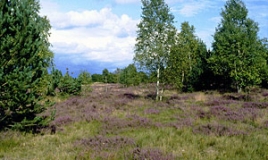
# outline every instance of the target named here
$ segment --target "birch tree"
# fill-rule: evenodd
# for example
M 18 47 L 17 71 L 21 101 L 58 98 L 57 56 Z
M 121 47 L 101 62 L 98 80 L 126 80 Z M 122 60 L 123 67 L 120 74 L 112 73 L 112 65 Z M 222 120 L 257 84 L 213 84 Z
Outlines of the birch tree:
M 230 79 L 233 87 L 235 87 L 238 92 L 240 92 L 244 89 L 249 86 L 256 85 L 261 83 L 261 75 L 260 73 L 263 67 L 267 65 L 265 57 L 264 45 L 258 36 L 258 30 L 259 32 L 258 24 L 248 17 L 248 11 L 244 3 L 240 0 L 228 0 L 225 5 L 221 13 L 222 18 L 221 22 L 216 29 L 216 33 L 214 35 L 214 41 L 212 45 L 212 55 L 209 59 L 209 63 L 211 64 L 211 68 L 215 75 L 220 75 L 224 79 Z
M 184 89 L 182 90 L 188 91 L 193 90 L 193 86 L 202 72 L 202 61 L 204 58 L 207 51 L 206 52 L 206 47 L 204 43 L 195 36 L 195 30 L 194 26 L 190 26 L 188 22 L 183 22 L 181 25 L 181 30 L 176 36 L 176 40 L 175 44 L 172 48 L 170 56 L 168 60 L 168 65 L 166 71 L 166 78 L 167 76 L 169 82 L 179 90 Z
M 173 24 L 174 22 L 174 16 L 170 13 L 170 9 L 166 3 L 162 0 L 142 0 L 142 11 L 141 20 L 138 26 L 137 36 L 136 40 L 134 61 L 141 67 L 143 67 L 151 72 L 157 72 L 156 93 L 156 100 L 160 100 L 160 91 L 159 86 L 161 73 L 166 66 L 168 57 L 170 53 L 170 49 L 173 43 L 176 30 Z

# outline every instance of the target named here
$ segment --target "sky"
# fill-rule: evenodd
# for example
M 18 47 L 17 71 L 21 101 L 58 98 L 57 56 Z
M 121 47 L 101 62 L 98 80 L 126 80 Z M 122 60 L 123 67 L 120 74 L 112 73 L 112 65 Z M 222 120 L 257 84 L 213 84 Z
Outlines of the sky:
M 54 63 L 57 69 L 60 69 L 64 74 L 67 68 L 76 76 L 83 71 L 87 71 L 92 74 L 97 73 L 101 74 L 103 69 L 107 69 L 112 72 L 119 68 L 123 68 L 132 63 L 133 63 L 134 49 L 136 36 L 137 26 L 141 18 L 141 0 L 53 0 L 40 0 L 41 9 L 39 15 L 46 16 L 50 20 L 51 27 L 49 40 L 52 45 L 51 48 L 54 54 Z M 195 27 L 195 33 L 197 37 L 204 41 L 209 50 L 213 41 L 213 35 L 217 26 L 220 22 L 221 18 L 220 14 L 227 0 L 165 0 L 175 18 L 174 24 L 179 32 L 181 23 L 186 21 Z M 259 38 L 268 38 L 268 0 L 243 0 L 248 10 L 248 17 L 257 22 L 260 29 L 259 34 Z

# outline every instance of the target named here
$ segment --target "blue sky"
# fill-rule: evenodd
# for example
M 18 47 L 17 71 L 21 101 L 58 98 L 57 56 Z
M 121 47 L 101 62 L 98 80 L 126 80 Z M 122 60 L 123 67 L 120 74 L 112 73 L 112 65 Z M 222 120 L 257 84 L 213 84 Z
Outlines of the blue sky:
M 141 0 L 53 0 L 40 0 L 41 6 L 40 14 L 48 17 L 52 26 L 49 40 L 52 45 L 51 49 L 55 55 L 54 60 L 56 67 L 65 73 L 65 69 L 67 68 L 76 75 L 85 70 L 92 74 L 101 72 L 105 68 L 112 72 L 117 68 L 123 68 L 132 62 L 134 54 L 133 49 L 134 49 L 137 27 L 135 26 L 139 23 L 141 14 Z M 221 18 L 220 13 L 227 0 L 165 0 L 171 9 L 171 13 L 175 16 L 175 25 L 179 31 L 182 22 L 187 21 L 195 27 L 196 35 L 206 43 L 209 49 L 213 40 L 212 36 Z M 249 12 L 248 17 L 252 19 L 259 24 L 260 29 L 259 34 L 260 38 L 268 37 L 268 0 L 243 0 Z

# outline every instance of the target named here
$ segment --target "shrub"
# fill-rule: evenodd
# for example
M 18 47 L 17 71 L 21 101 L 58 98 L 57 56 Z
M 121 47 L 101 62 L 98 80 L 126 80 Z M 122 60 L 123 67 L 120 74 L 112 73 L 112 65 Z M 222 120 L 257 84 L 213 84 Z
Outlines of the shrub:
M 62 78 L 58 87 L 58 88 L 62 94 L 63 93 L 73 95 L 78 95 L 81 91 L 81 82 L 78 80 L 74 78 L 69 75 L 68 71 L 67 69 L 67 73 Z

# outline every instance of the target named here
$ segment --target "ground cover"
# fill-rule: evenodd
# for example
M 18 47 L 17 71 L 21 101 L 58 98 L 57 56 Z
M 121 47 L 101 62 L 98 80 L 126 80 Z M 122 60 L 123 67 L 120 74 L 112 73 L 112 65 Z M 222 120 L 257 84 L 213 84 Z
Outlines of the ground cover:
M 63 101 L 59 101 L 53 106 L 47 110 L 47 115 L 56 110 L 55 117 L 50 126 L 56 126 L 56 134 L 50 134 L 50 129 L 43 129 L 39 135 L 24 134 L 12 131 L 0 132 L 0 159 L 16 160 L 41 159 L 109 159 L 111 160 L 124 159 L 142 160 L 145 159 L 165 159 L 169 160 L 178 159 L 198 159 L 202 160 L 227 159 L 268 159 L 268 91 L 263 89 L 255 89 L 248 93 L 224 93 L 212 92 L 178 93 L 169 90 L 164 92 L 164 97 L 163 101 L 159 102 L 154 101 L 154 88 L 146 86 L 124 88 L 117 85 L 111 85 L 100 84 L 92 86 L 91 92 L 85 92 L 79 96 L 70 97 Z

